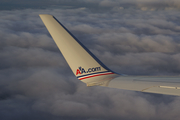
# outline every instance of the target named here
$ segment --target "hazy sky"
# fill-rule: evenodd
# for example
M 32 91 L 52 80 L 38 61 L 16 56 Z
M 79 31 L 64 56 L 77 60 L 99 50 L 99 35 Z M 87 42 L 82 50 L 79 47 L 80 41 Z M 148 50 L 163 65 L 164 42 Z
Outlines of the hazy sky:
M 117 72 L 132 75 L 180 75 L 180 1 L 178 0 L 33 0 L 29 1 L 25 0 L 1 0 L 0 3 L 0 120 L 20 120 L 24 119 L 29 120 L 171 120 L 179 120 L 180 116 L 180 97 L 151 94 L 100 87 L 87 87 L 76 78 L 71 71 L 38 15 L 44 13 L 53 15 L 63 24 L 88 48 L 105 64 L 113 70 Z

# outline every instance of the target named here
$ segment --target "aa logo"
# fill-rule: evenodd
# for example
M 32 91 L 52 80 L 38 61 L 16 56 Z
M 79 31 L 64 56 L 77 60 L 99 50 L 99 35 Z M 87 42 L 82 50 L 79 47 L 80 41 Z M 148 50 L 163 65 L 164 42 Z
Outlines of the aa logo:
M 81 74 L 80 70 L 78 69 L 77 68 L 76 75 Z
M 76 74 L 77 75 L 85 73 L 89 73 L 99 71 L 101 71 L 101 67 L 90 68 L 87 70 L 83 69 L 85 68 L 79 67 L 79 69 L 77 69 Z

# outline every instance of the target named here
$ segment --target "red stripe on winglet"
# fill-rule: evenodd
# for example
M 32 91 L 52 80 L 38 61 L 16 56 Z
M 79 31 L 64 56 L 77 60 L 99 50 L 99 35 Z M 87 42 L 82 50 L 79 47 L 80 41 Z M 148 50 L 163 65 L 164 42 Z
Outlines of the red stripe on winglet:
M 81 80 L 93 77 L 104 75 L 115 74 L 113 73 L 103 73 L 101 74 L 100 74 L 89 76 L 81 78 L 78 79 Z

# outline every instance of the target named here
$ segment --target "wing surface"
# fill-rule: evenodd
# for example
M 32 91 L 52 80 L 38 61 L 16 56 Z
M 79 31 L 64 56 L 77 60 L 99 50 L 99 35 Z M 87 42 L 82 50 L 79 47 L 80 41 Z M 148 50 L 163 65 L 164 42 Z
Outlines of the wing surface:
M 145 92 L 151 93 L 155 93 L 171 95 L 175 95 L 180 96 L 180 77 L 169 77 L 149 76 L 121 76 L 116 78 L 112 80 L 111 80 L 107 86 L 108 87 L 121 89 L 130 90 Z

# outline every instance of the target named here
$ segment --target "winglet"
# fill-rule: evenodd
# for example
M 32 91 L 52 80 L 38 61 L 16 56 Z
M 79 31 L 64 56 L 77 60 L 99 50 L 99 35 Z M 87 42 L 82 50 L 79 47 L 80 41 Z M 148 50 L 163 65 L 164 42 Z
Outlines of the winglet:
M 89 86 L 100 85 L 105 86 L 107 85 L 109 80 L 113 79 L 114 77 L 118 75 L 105 66 L 102 62 L 89 51 L 78 39 L 74 37 L 71 32 L 64 27 L 54 16 L 46 14 L 41 14 L 39 15 L 49 32 L 66 60 L 70 67 L 73 72 L 77 78 L 83 82 L 84 82 Z

